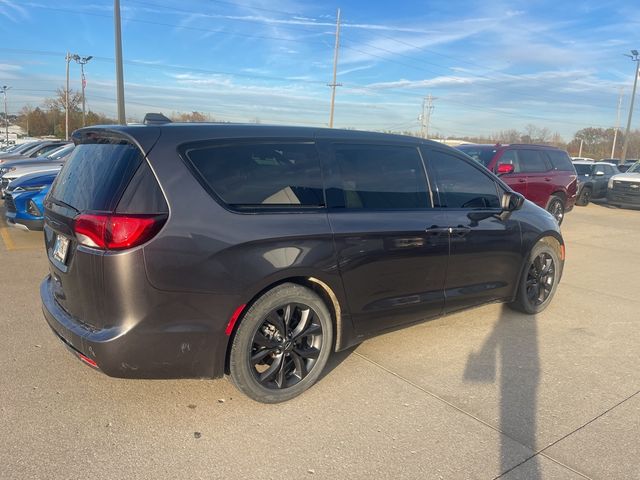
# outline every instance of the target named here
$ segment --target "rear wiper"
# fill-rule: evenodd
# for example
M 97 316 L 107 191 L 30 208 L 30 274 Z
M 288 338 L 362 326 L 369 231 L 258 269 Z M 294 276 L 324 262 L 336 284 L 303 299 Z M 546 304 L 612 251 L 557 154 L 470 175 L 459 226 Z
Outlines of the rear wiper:
M 80 211 L 76 208 L 66 203 L 54 198 L 50 198 L 49 200 L 50 202 L 59 206 L 65 207 L 70 209 L 76 212 L 76 213 L 80 213 Z

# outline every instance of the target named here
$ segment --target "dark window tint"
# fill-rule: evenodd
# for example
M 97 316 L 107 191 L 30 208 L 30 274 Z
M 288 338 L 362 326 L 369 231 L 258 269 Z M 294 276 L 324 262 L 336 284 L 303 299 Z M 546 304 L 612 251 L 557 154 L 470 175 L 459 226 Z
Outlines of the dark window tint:
M 137 148 L 129 144 L 82 144 L 75 148 L 62 168 L 52 188 L 50 195 L 53 199 L 58 200 L 80 211 L 90 210 L 105 211 L 112 211 L 133 174 L 138 168 L 142 160 L 142 155 Z
M 587 164 L 575 164 L 574 166 L 576 171 L 578 175 L 591 175 L 592 173 L 593 167 L 594 169 L 593 165 Z
M 168 207 L 159 185 L 147 162 L 143 161 L 131 179 L 119 202 L 116 210 L 118 213 L 139 214 L 168 213 Z
M 545 172 L 549 170 L 549 168 L 542 152 L 535 150 L 529 150 L 523 149 L 517 151 L 519 161 L 520 171 L 526 173 L 530 173 Z
M 560 171 L 568 171 L 570 172 L 574 170 L 572 162 L 567 153 L 559 150 L 547 150 L 546 154 L 550 160 L 553 168 Z
M 470 157 L 475 161 L 486 167 L 487 167 L 495 155 L 498 150 L 494 147 L 481 146 L 467 145 L 462 145 L 457 147 L 455 147 Z
M 226 204 L 237 207 L 276 207 L 281 206 L 292 207 L 301 206 L 316 207 L 324 205 L 319 160 L 315 146 L 311 143 L 241 143 L 232 145 L 209 146 L 198 148 L 188 148 L 184 153 L 202 179 Z
M 427 160 L 436 177 L 438 195 L 434 199 L 439 207 L 456 208 L 500 208 L 500 203 L 496 183 L 488 176 L 462 159 L 438 150 L 427 151 Z
M 380 145 L 355 145 L 335 144 L 334 148 L 336 163 L 337 188 L 332 188 L 329 193 L 332 206 L 360 209 L 382 210 L 430 208 L 430 203 L 425 173 L 418 149 L 411 147 Z

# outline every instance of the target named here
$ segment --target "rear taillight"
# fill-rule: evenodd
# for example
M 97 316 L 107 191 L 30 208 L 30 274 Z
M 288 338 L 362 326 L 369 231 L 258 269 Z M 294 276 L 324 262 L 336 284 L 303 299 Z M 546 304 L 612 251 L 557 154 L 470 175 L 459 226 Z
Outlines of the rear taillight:
M 147 242 L 157 234 L 167 220 L 167 215 L 99 214 L 80 214 L 74 220 L 74 229 L 77 240 L 82 245 L 107 250 L 121 250 L 131 248 Z

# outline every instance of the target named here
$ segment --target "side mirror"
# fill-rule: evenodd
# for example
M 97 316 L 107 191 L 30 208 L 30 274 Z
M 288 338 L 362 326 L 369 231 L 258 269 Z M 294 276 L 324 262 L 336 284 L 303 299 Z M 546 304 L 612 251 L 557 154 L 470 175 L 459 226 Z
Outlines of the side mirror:
M 502 197 L 501 203 L 501 207 L 503 211 L 512 212 L 521 209 L 523 205 L 525 200 L 524 196 L 518 193 L 509 191 L 504 193 Z
M 514 172 L 514 166 L 511 164 L 499 164 L 497 169 L 497 173 L 498 175 L 509 174 Z
M 596 171 L 595 174 L 595 176 L 604 176 L 604 172 L 602 171 Z

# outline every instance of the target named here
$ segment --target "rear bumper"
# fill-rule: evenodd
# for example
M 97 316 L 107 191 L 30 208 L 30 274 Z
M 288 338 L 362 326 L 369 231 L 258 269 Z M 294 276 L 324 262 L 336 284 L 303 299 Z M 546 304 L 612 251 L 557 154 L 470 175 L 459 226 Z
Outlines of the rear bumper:
M 208 332 L 190 330 L 186 328 L 180 331 L 168 331 L 162 328 L 156 329 L 144 322 L 135 323 L 131 328 L 105 328 L 97 331 L 75 319 L 62 309 L 55 299 L 52 288 L 53 279 L 49 274 L 40 285 L 40 292 L 44 317 L 56 335 L 78 356 L 82 355 L 96 363 L 96 368 L 110 376 L 123 378 L 210 378 L 223 375 L 225 365 L 216 365 L 215 359 L 225 358 L 215 353 L 222 348 L 221 341 L 215 343 Z

